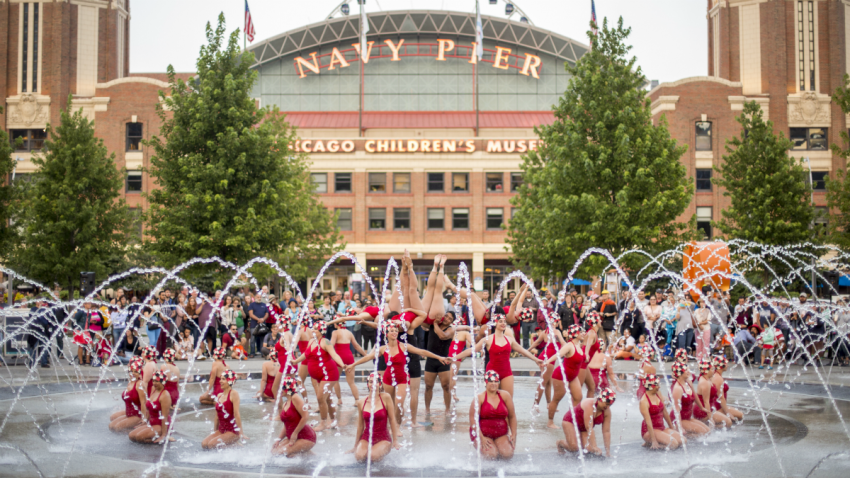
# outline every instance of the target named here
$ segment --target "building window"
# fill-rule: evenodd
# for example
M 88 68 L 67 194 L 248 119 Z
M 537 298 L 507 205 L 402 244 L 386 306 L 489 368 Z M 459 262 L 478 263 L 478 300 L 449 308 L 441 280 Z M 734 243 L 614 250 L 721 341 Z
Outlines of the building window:
M 386 173 L 368 173 L 369 183 L 369 192 L 379 192 L 381 193 L 386 192 Z
M 696 122 L 696 151 L 712 151 L 712 122 L 704 122 Z
M 126 192 L 130 193 L 135 192 L 141 192 L 143 187 L 142 172 L 140 171 L 128 171 L 126 181 Z
M 816 55 L 815 48 L 816 34 L 814 22 L 815 18 L 814 0 L 798 1 L 797 6 L 796 18 L 798 76 L 798 85 L 799 91 L 816 91 Z
M 393 173 L 393 191 L 396 193 L 411 193 L 411 177 L 410 173 Z
M 452 192 L 469 192 L 469 173 L 452 173 Z
M 369 208 L 369 230 L 386 230 L 386 210 L 383 208 Z
M 338 215 L 337 218 L 337 225 L 340 230 L 345 231 L 352 231 L 352 208 L 338 208 L 335 210 Z
M 335 184 L 334 188 L 336 193 L 348 193 L 352 192 L 352 173 L 334 173 Z
M 790 128 L 790 138 L 793 144 L 791 150 L 828 151 L 828 128 Z
M 20 147 L 16 146 L 16 151 L 22 152 L 39 151 L 43 148 L 47 135 L 44 129 L 31 129 L 27 130 L 10 130 L 12 144 L 13 142 L 14 145 L 19 137 L 23 142 Z
M 824 171 L 811 171 L 812 189 L 815 191 L 826 191 L 826 177 L 828 176 L 828 172 Z
M 519 189 L 523 182 L 522 176 L 522 172 L 511 172 L 511 192 L 518 192 Z
M 32 78 L 31 91 L 35 93 L 38 89 L 38 67 L 39 63 L 38 59 L 39 51 L 39 3 L 33 3 L 33 17 L 32 28 L 33 32 L 32 63 Z
M 141 147 L 141 142 L 143 134 L 143 125 L 140 123 L 126 123 L 126 151 L 128 152 L 139 151 Z
M 452 230 L 464 230 L 469 229 L 469 208 L 454 208 L 452 211 Z
M 486 208 L 486 228 L 491 230 L 498 229 L 502 229 L 503 217 L 503 208 Z
M 696 169 L 696 191 L 712 191 L 712 184 L 711 180 L 712 174 L 712 169 Z
M 696 207 L 697 223 L 697 229 L 702 231 L 705 238 L 710 239 L 712 236 L 712 228 L 711 224 L 712 216 L 712 207 Z
M 503 173 L 499 172 L 491 173 L 486 173 L 486 192 L 503 192 Z
M 444 216 L 445 212 L 444 209 L 432 208 L 427 209 L 427 228 L 430 230 L 440 230 L 444 229 Z
M 427 192 L 444 192 L 444 173 L 427 173 L 427 180 L 428 181 L 427 188 Z
M 815 207 L 814 221 L 814 232 L 816 236 L 824 236 L 828 231 L 828 221 L 829 211 L 827 207 Z
M 311 173 L 311 179 L 314 186 L 314 191 L 318 193 L 328 193 L 327 182 L 327 173 Z
M 393 211 L 393 220 L 394 218 L 393 229 L 396 230 L 409 230 L 411 222 L 411 210 L 408 208 L 395 208 Z

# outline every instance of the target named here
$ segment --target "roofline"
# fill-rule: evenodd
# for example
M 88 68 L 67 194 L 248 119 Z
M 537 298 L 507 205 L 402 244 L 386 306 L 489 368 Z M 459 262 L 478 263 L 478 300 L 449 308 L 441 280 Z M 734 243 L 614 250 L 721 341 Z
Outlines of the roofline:
M 711 76 L 696 76 L 694 77 L 688 77 L 672 82 L 661 83 L 647 93 L 647 97 L 651 95 L 655 92 L 662 88 L 670 88 L 680 86 L 684 84 L 696 82 L 707 82 L 716 83 L 730 87 L 742 87 L 742 82 L 734 82 L 723 78 Z
M 327 44 L 334 44 L 349 40 L 356 40 L 359 36 L 359 14 L 324 20 L 282 33 L 258 43 L 248 48 L 256 57 L 255 67 L 279 58 L 307 50 L 315 51 Z M 367 37 L 428 33 L 460 36 L 475 37 L 475 13 L 438 10 L 397 10 L 376 12 L 367 14 L 370 27 Z M 482 15 L 482 25 L 485 39 L 538 51 L 575 63 L 585 53 L 590 50 L 590 46 L 567 37 L 532 25 L 496 17 Z M 406 28 L 409 23 L 416 29 Z

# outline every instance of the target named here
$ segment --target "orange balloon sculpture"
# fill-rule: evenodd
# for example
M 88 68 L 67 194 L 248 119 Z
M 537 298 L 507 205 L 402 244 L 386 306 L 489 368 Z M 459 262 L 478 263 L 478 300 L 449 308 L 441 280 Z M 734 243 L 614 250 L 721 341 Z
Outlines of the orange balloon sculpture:
M 730 273 L 731 265 L 728 246 L 721 242 L 691 242 L 684 248 L 683 263 L 683 275 L 691 284 L 685 284 L 685 290 L 690 293 L 695 302 L 701 294 L 701 290 L 704 285 L 710 285 L 714 288 L 725 291 L 730 289 Z

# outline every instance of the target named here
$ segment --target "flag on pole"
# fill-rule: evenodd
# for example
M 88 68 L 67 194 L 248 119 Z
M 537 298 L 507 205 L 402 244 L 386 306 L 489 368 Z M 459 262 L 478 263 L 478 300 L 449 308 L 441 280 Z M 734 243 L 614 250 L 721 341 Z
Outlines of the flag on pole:
M 249 42 L 254 42 L 255 31 L 252 19 L 247 0 L 245 0 L 245 15 L 244 32 Z
M 476 52 L 477 58 L 479 62 L 483 60 L 483 29 L 482 22 L 480 14 L 480 9 L 478 4 L 478 0 L 476 0 Z
M 368 55 L 367 48 L 367 34 L 370 30 L 368 20 L 361 3 L 361 37 L 360 42 L 361 47 L 360 49 L 361 55 Z
M 591 21 L 594 23 L 591 27 L 592 31 L 594 35 L 598 35 L 598 30 L 596 25 L 597 23 L 597 19 L 595 9 L 595 1 L 591 0 Z

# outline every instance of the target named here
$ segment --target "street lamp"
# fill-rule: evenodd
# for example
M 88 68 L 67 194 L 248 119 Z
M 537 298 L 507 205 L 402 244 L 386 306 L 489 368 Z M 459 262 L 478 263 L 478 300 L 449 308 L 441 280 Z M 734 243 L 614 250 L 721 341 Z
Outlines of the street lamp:
M 24 158 L 18 157 L 16 157 L 12 171 L 11 182 L 14 183 L 17 165 L 18 162 L 23 161 L 24 161 Z

